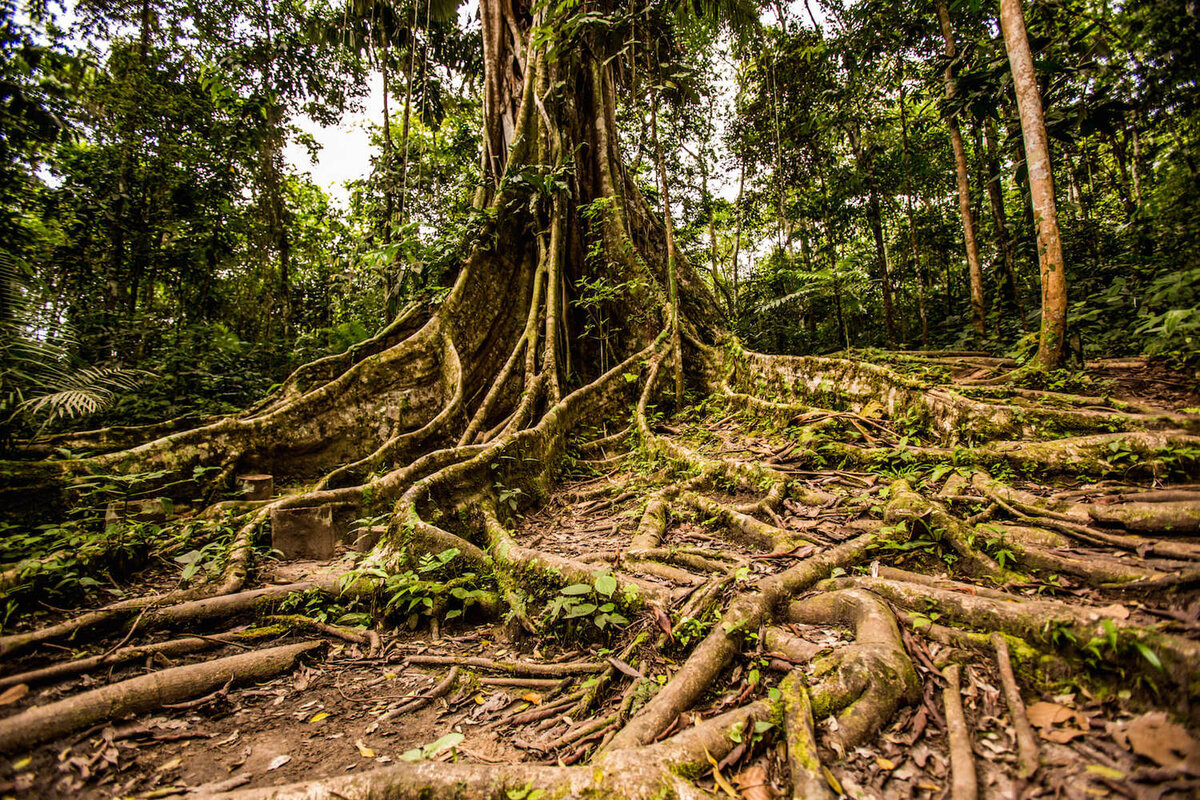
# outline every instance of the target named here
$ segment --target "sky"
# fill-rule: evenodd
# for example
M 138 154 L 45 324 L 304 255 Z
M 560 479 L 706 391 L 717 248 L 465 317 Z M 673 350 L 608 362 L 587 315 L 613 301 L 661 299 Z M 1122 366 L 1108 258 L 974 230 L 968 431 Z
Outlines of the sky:
M 292 140 L 286 148 L 284 155 L 289 164 L 299 171 L 308 172 L 314 181 L 343 209 L 348 205 L 349 193 L 345 186 L 346 182 L 365 177 L 371 172 L 371 152 L 368 129 L 372 121 L 379 120 L 382 115 L 382 78 L 378 72 L 372 72 L 369 79 L 369 91 L 360 110 L 347 112 L 338 125 L 325 127 L 304 116 L 294 120 L 296 126 L 313 137 L 322 146 L 315 160 L 309 157 L 308 149 Z

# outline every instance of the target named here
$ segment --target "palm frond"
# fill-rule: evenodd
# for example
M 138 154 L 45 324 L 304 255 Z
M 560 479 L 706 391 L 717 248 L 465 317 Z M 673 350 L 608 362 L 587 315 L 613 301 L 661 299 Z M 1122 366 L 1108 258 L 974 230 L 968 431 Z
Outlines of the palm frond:
M 675 0 L 672 4 L 674 13 L 680 17 L 688 17 L 708 23 L 714 27 L 727 29 L 736 37 L 741 38 L 748 37 L 761 27 L 758 5 L 752 0 Z
M 43 416 L 46 423 L 64 419 L 76 418 L 97 412 L 112 403 L 120 393 L 133 390 L 146 374 L 139 371 L 99 367 L 88 367 L 64 373 L 58 385 L 43 387 L 43 392 L 20 402 L 16 412 L 34 418 Z

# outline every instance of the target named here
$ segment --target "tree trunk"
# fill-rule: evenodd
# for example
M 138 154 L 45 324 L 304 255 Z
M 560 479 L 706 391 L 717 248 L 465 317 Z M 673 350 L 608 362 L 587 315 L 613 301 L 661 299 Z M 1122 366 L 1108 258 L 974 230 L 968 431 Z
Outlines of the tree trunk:
M 969 187 L 968 164 L 963 140 L 956 113 L 951 113 L 947 120 L 955 161 L 960 213 L 962 219 L 969 274 L 971 307 L 974 327 L 981 336 L 986 332 L 984 288 Z M 951 20 L 945 0 L 937 0 L 937 12 L 945 46 L 945 55 L 952 60 L 956 57 L 956 48 Z M 944 80 L 946 96 L 952 103 L 957 93 L 952 64 L 947 64 Z
M 997 248 L 1001 256 L 1001 264 L 1003 271 L 1003 284 L 1005 288 L 1005 300 L 1013 314 L 1017 317 L 1022 327 L 1027 327 L 1018 288 L 1012 244 L 1008 231 L 1003 195 L 1001 172 L 997 146 L 997 133 L 994 120 L 988 118 L 982 128 L 983 145 L 982 149 L 985 160 L 988 197 L 992 215 Z
M 928 346 L 928 320 L 927 316 L 924 275 L 913 214 L 913 192 L 911 170 L 911 158 L 908 137 L 907 119 L 905 109 L 905 89 L 901 87 L 899 95 L 899 106 L 901 126 L 906 199 L 905 208 L 909 231 L 909 241 L 917 282 L 918 306 L 921 325 L 921 340 L 923 348 Z
M 673 223 L 670 205 L 670 194 L 662 148 L 659 136 L 657 120 L 658 98 L 656 93 L 651 102 L 651 128 L 656 159 L 656 163 L 662 201 L 662 219 L 666 234 L 668 295 L 670 306 L 670 334 L 674 365 L 675 401 L 676 408 L 682 408 L 683 400 L 683 385 L 682 359 L 676 266 L 678 259 L 675 245 Z
M 894 345 L 896 341 L 896 323 L 894 314 L 892 293 L 885 247 L 879 197 L 878 182 L 871 155 L 863 145 L 857 127 L 848 127 L 847 131 L 857 163 L 865 175 L 868 188 L 867 214 L 875 246 L 877 266 L 879 272 L 886 334 L 886 339 L 889 345 Z
M 414 1 L 412 20 L 409 31 L 409 61 L 406 74 L 406 81 L 404 111 L 402 126 L 402 185 L 398 208 L 401 225 L 407 224 L 408 210 L 407 206 L 411 112 L 416 45 L 417 5 Z
M 1018 103 L 1025 146 L 1031 198 L 1037 229 L 1038 252 L 1042 287 L 1042 316 L 1040 342 L 1035 361 L 1043 369 L 1054 369 L 1060 366 L 1064 357 L 1067 303 L 1067 291 L 1048 143 L 1039 88 L 1026 33 L 1021 0 L 1001 0 L 1001 21 Z

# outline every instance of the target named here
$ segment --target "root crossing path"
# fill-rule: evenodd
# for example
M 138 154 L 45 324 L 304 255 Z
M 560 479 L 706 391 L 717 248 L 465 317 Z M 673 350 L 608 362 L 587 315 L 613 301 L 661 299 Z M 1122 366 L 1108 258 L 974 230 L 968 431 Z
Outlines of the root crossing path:
M 5 796 L 365 800 L 372 798 L 730 797 L 747 798 L 1197 797 L 1200 786 L 1200 424 L 1194 396 L 1165 398 L 1111 367 L 1098 395 L 1010 388 L 996 378 L 1005 365 L 974 353 L 879 353 L 842 358 L 787 358 L 709 347 L 687 331 L 691 397 L 672 403 L 675 348 L 667 333 L 573 393 L 535 360 L 543 272 L 537 272 L 532 312 L 490 386 L 460 367 L 459 352 L 493 347 L 439 326 L 404 331 L 403 319 L 372 346 L 299 375 L 251 415 L 99 456 L 87 467 L 59 467 L 73 481 L 111 469 L 191 470 L 206 446 L 215 477 L 153 528 L 150 548 L 169 548 L 185 534 L 198 557 L 149 559 L 105 581 L 118 598 L 105 605 L 88 593 L 72 611 L 40 605 L 57 553 L 6 566 L 2 583 L 17 613 L 0 639 L 0 745 Z M 279 419 L 317 412 L 338 397 L 399 403 L 376 369 L 398 358 L 438 409 L 422 418 L 406 409 L 372 448 L 300 446 L 298 427 L 250 459 L 231 455 Z M 291 512 L 335 519 L 360 546 L 317 561 L 285 560 L 270 552 L 270 528 Z M 223 482 L 250 465 L 279 473 L 276 496 L 256 502 L 222 500 Z M 292 476 L 279 466 L 279 453 L 306 454 Z M 393 341 L 416 338 L 423 349 L 397 350 Z M 100 556 L 88 563 L 100 576 L 113 566 Z M 149 523 L 118 520 L 110 535 Z M 37 462 L 41 482 L 57 462 Z

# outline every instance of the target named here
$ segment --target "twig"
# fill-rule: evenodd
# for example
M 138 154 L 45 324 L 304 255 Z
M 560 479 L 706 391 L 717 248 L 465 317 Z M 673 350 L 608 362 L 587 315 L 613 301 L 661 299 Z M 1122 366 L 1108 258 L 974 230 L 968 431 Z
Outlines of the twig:
M 995 632 L 990 636 L 995 650 L 1000 675 L 1018 745 L 1020 773 L 1023 777 L 1029 777 L 1038 769 L 1039 763 L 1038 745 L 1035 736 L 1028 720 L 1024 703 L 1013 673 L 1007 641 L 1001 633 Z
M 388 720 L 405 713 L 424 707 L 435 699 L 444 695 L 449 692 L 458 676 L 459 666 L 453 666 L 443 680 L 439 683 L 427 694 L 404 704 L 387 712 L 377 719 L 376 723 Z

